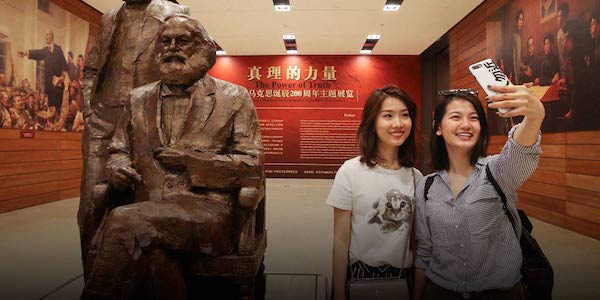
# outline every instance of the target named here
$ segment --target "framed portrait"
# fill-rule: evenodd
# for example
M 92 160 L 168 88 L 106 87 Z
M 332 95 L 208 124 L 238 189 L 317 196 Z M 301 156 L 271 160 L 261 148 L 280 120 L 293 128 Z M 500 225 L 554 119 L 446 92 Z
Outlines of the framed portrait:
M 540 24 L 544 23 L 548 20 L 556 16 L 557 12 L 557 0 L 540 0 Z

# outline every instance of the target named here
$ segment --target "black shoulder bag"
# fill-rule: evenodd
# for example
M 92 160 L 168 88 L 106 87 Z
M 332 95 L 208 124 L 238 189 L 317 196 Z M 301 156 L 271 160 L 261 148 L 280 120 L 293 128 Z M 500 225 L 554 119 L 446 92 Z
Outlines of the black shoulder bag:
M 522 278 L 521 282 L 524 287 L 524 296 L 529 300 L 544 300 L 551 299 L 554 280 L 553 270 L 551 265 L 535 239 L 530 235 L 533 228 L 532 224 L 523 210 L 518 209 L 519 215 L 523 229 L 520 240 L 520 244 L 523 260 L 521 268 L 521 272 Z M 488 165 L 486 165 L 486 174 L 488 179 L 492 184 L 502 200 L 502 207 L 510 222 L 516 235 L 515 219 L 508 209 L 506 197 L 499 185 L 492 175 Z M 435 176 L 431 176 L 426 179 L 424 190 L 424 200 L 428 200 L 428 192 L 434 180 Z
M 520 243 L 523 259 L 521 270 L 522 282 L 525 288 L 525 295 L 527 299 L 551 299 L 553 286 L 553 268 L 535 239 L 531 235 L 532 225 L 524 211 L 519 209 L 518 212 L 524 229 L 521 234 Z M 501 198 L 503 205 L 503 209 L 515 231 L 515 219 L 508 209 L 506 197 L 499 185 L 492 175 L 488 165 L 486 165 L 486 172 L 488 179 L 492 184 Z

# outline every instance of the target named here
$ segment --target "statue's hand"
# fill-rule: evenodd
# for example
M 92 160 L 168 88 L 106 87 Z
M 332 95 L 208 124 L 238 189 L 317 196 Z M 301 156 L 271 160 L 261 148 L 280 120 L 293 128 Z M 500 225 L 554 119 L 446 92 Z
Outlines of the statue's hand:
M 109 182 L 118 190 L 122 191 L 127 190 L 130 186 L 133 180 L 139 183 L 142 179 L 142 176 L 133 168 L 130 166 L 122 166 L 124 167 L 113 168 L 109 174 Z
M 186 167 L 185 165 L 186 159 L 186 155 L 185 150 L 180 148 L 174 147 L 160 147 L 154 150 L 154 156 L 168 171 L 177 172 L 185 171 Z

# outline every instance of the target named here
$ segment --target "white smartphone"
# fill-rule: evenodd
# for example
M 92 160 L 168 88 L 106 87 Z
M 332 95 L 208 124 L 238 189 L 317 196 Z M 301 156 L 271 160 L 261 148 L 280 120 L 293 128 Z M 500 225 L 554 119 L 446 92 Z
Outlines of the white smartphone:
M 488 96 L 498 94 L 490 89 L 488 89 L 488 85 L 512 85 L 508 78 L 494 62 L 492 59 L 485 59 L 485 60 L 475 63 L 469 66 L 470 71 L 484 91 L 485 91 Z M 512 109 L 506 108 L 498 108 L 498 112 L 505 113 Z

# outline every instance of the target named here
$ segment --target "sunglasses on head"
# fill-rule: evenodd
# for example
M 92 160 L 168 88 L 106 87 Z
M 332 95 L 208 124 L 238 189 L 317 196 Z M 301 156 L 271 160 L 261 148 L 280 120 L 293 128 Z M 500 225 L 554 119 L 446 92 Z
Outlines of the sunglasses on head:
M 449 96 L 454 96 L 460 94 L 466 94 L 478 97 L 478 91 L 476 90 L 462 88 L 460 89 L 454 89 L 444 90 L 438 91 L 438 96 L 448 97 Z

